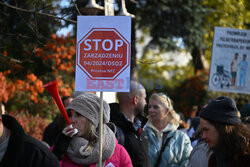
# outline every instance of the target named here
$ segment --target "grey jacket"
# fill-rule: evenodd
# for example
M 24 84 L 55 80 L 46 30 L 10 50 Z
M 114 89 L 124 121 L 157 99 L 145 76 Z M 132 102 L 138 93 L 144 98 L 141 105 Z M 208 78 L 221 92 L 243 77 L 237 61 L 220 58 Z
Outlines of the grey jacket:
M 208 167 L 208 161 L 210 156 L 212 152 L 210 151 L 209 153 L 209 148 L 205 141 L 203 140 L 199 140 L 198 142 L 193 149 L 191 153 L 189 162 L 188 167 Z

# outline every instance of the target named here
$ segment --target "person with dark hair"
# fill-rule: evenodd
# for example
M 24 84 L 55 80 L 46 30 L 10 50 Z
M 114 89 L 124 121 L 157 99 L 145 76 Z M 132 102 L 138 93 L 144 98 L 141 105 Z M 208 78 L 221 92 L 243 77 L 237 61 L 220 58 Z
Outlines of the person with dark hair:
M 73 99 L 71 96 L 66 96 L 62 97 L 62 102 L 65 108 L 66 107 L 67 107 Z
M 188 134 L 188 132 L 190 125 L 189 126 L 185 120 L 185 116 L 181 113 L 179 112 L 177 113 L 180 117 L 180 118 L 178 130 L 182 131 L 183 132 Z
M 0 112 L 0 166 L 3 167 L 59 167 L 59 162 L 53 153 L 43 144 L 39 141 L 32 137 L 26 134 L 21 126 L 15 118 L 7 115 L 3 115 Z
M 127 167 L 132 167 L 132 163 L 130 158 L 125 148 L 118 143 L 115 137 L 115 134 L 112 129 L 115 129 L 113 125 L 109 123 L 110 115 L 110 110 L 109 106 L 106 101 L 103 101 L 103 123 L 102 125 L 103 129 L 102 138 L 100 138 L 98 131 L 100 127 L 100 119 L 99 114 L 101 105 L 100 104 L 100 98 L 94 94 L 85 92 L 78 96 L 73 99 L 66 109 L 68 113 L 70 120 L 72 124 L 65 127 L 60 135 L 53 148 L 51 148 L 53 152 L 58 158 L 61 162 L 61 167 L 93 167 L 99 165 L 99 140 L 102 140 L 102 163 L 104 166 Z M 79 130 L 75 133 L 75 129 Z
M 149 117 L 148 121 L 143 131 L 147 137 L 147 141 L 148 155 L 150 157 L 151 165 L 153 167 L 163 167 L 167 166 L 182 167 L 186 167 L 188 164 L 190 154 L 192 150 L 191 142 L 187 134 L 181 131 L 177 130 L 179 123 L 180 118 L 178 114 L 174 111 L 171 99 L 163 93 L 155 93 L 150 96 L 149 101 L 148 109 Z
M 66 126 L 67 125 L 65 120 L 61 113 L 58 113 L 55 119 L 46 127 L 44 132 L 42 141 L 49 145 L 49 147 L 50 147 L 55 144 L 56 140 L 57 140 L 59 135 L 61 132 Z M 62 98 L 62 102 L 65 108 L 66 107 L 70 104 L 69 103 L 74 99 L 71 96 L 66 96 Z
M 207 143 L 213 152 L 209 159 L 208 167 L 215 167 L 213 166 L 222 167 L 226 166 L 233 167 L 243 167 L 250 166 L 250 132 L 248 128 L 242 123 L 240 118 L 238 109 L 234 100 L 228 97 L 222 96 L 212 100 L 208 105 L 203 108 L 200 113 L 200 122 L 203 132 L 202 137 Z

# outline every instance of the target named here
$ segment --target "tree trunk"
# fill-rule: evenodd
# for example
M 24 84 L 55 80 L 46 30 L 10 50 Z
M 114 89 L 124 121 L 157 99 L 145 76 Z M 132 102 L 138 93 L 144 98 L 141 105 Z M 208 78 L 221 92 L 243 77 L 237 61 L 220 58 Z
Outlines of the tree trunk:
M 195 46 L 192 50 L 191 53 L 192 57 L 192 61 L 194 68 L 195 75 L 198 71 L 203 70 L 204 70 L 204 64 L 202 60 L 202 56 L 201 49 L 199 47 Z
M 134 19 L 132 19 L 131 32 L 131 78 L 134 74 L 136 69 L 136 52 L 137 54 L 136 47 L 136 33 L 135 24 L 136 20 Z M 135 15 L 136 13 L 136 4 L 130 1 L 126 1 L 126 7 L 128 12 Z

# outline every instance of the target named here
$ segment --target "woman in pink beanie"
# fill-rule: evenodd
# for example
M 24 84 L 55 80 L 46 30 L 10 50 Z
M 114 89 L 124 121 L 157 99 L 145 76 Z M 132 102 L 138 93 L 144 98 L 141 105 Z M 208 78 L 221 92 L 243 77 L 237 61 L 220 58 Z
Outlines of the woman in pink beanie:
M 61 135 L 52 149 L 54 153 L 60 161 L 62 167 L 93 167 L 98 166 L 99 158 L 99 133 L 98 135 L 99 122 L 100 98 L 94 94 L 86 92 L 74 98 L 72 102 L 68 106 L 66 109 L 73 127 L 68 126 L 63 130 Z M 103 131 L 102 146 L 103 144 L 102 153 L 102 164 L 106 167 L 132 167 L 131 160 L 126 150 L 117 141 L 115 137 L 115 133 L 110 129 L 114 129 L 112 125 L 108 123 L 110 116 L 110 109 L 108 104 L 103 100 Z M 79 130 L 75 135 L 74 129 Z

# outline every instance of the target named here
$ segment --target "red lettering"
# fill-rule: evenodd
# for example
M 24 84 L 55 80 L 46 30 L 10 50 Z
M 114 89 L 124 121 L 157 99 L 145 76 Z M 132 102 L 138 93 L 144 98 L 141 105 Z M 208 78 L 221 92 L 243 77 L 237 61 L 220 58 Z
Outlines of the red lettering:
M 88 78 L 86 78 L 87 80 L 87 87 L 85 88 L 90 89 L 96 89 L 96 84 L 95 86 L 94 81 Z
M 117 79 L 116 78 L 115 83 L 118 83 L 118 86 L 117 84 L 116 89 L 122 89 L 124 88 L 120 85 L 124 83 L 124 80 L 122 79 Z
M 99 81 L 98 81 L 97 85 L 97 89 L 105 89 L 105 86 L 103 81 L 101 80 Z
M 114 87 L 114 83 L 111 81 L 106 81 L 106 89 L 113 89 Z

